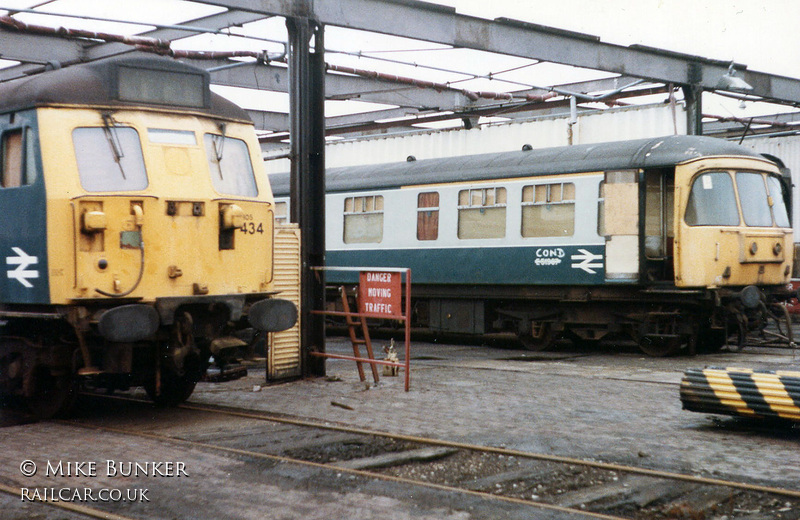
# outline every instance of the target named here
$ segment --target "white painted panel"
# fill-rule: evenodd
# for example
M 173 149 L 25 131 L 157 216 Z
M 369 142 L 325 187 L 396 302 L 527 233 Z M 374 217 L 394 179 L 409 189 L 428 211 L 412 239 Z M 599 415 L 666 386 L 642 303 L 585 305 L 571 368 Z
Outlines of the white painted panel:
M 606 245 L 606 280 L 634 280 L 638 278 L 639 260 L 639 238 L 635 235 L 620 235 L 607 238 Z

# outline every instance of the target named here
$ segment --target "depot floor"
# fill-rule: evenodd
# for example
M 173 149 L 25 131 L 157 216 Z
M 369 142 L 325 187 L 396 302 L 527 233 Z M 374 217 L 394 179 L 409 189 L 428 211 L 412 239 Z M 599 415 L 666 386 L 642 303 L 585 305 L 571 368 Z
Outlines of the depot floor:
M 413 343 L 410 392 L 403 392 L 403 377 L 381 377 L 380 385 L 366 384 L 359 380 L 354 361 L 327 360 L 327 376 L 274 385 L 263 385 L 258 372 L 234 383 L 201 385 L 190 400 L 194 402 L 225 404 L 319 419 L 387 431 L 575 457 L 642 465 L 687 472 L 746 477 L 795 488 L 800 480 L 800 453 L 797 449 L 800 430 L 773 431 L 732 418 L 682 411 L 678 385 L 685 369 L 712 366 L 736 366 L 752 368 L 795 368 L 800 366 L 800 353 L 750 348 L 742 352 L 689 357 L 649 358 L 629 347 L 615 353 L 612 345 L 588 350 L 566 346 L 564 350 L 535 354 L 508 346 L 458 345 Z M 346 354 L 351 347 L 344 339 L 330 338 L 327 351 Z
M 532 353 L 502 345 L 462 345 L 416 342 L 412 346 L 411 389 L 405 393 L 402 377 L 382 377 L 379 385 L 361 383 L 352 361 L 328 360 L 326 376 L 268 385 L 263 368 L 253 367 L 246 378 L 227 383 L 200 383 L 189 402 L 248 408 L 392 432 L 726 478 L 800 490 L 800 431 L 793 428 L 774 429 L 738 419 L 682 411 L 678 385 L 685 369 L 709 366 L 740 366 L 752 368 L 786 368 L 800 364 L 793 351 L 747 349 L 741 353 L 656 359 L 647 357 L 630 348 L 565 349 L 546 353 Z M 161 441 L 104 432 L 89 433 L 75 426 L 58 423 L 36 423 L 0 428 L 0 483 L 13 487 L 54 485 L 52 479 L 20 477 L 21 460 L 180 460 L 190 469 L 191 476 L 134 484 L 151 486 L 150 504 L 101 504 L 105 509 L 134 518 L 172 519 L 229 518 L 457 519 L 531 518 L 531 509 L 515 509 L 462 498 L 445 497 L 417 489 L 399 489 L 389 484 L 370 483 L 333 492 L 315 488 L 323 474 L 284 465 L 265 467 L 202 450 L 172 446 Z M 0 496 L 0 518 L 59 520 L 83 517 L 21 501 L 19 496 Z M 142 415 L 148 430 L 166 430 L 178 436 L 186 425 Z M 68 485 L 120 486 L 119 479 L 69 479 Z M 350 345 L 342 338 L 328 338 L 328 352 L 347 353 Z M 543 511 L 534 517 L 563 520 L 572 516 Z M 216 422 L 207 429 L 226 428 Z M 377 340 L 376 351 L 386 342 Z

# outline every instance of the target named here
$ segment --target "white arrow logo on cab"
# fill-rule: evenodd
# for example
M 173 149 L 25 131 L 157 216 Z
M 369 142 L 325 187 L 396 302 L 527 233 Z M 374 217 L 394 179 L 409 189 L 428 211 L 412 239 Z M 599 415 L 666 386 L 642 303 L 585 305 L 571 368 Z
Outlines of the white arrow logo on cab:
M 15 269 L 7 271 L 7 275 L 9 279 L 15 279 L 21 283 L 24 287 L 29 288 L 34 287 L 27 279 L 38 278 L 39 274 L 38 270 L 32 270 L 27 267 L 38 263 L 38 257 L 29 255 L 21 249 L 17 247 L 11 248 L 17 256 L 10 256 L 6 257 L 6 261 L 7 265 L 18 265 Z
M 603 268 L 603 262 L 594 262 L 597 260 L 602 260 L 603 257 L 601 253 L 596 255 L 584 249 L 579 249 L 579 254 L 571 255 L 571 260 L 581 262 L 571 264 L 571 268 L 581 269 L 590 274 L 596 274 L 595 268 Z

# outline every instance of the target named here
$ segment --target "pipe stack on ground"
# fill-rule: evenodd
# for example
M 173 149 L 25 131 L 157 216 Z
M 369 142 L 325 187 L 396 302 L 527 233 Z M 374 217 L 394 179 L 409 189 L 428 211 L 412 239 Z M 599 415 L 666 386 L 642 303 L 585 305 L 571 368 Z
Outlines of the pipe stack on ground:
M 683 408 L 690 411 L 748 417 L 761 419 L 784 420 L 800 422 L 800 371 L 792 370 L 766 371 L 741 368 L 720 368 L 711 367 L 703 369 L 690 369 L 685 372 L 681 382 L 680 395 Z

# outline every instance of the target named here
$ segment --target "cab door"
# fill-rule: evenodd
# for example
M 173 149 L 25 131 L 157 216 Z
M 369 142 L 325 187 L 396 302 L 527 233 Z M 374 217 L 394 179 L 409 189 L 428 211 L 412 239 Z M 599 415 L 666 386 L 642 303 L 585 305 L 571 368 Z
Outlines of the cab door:
M 82 193 L 71 199 L 75 234 L 75 285 L 83 297 L 96 297 L 100 295 L 118 297 L 129 294 L 138 287 L 142 278 L 145 259 L 142 236 L 142 224 L 146 213 L 154 212 L 152 199 L 140 195 L 149 185 L 139 133 L 133 127 L 108 124 L 104 127 L 84 126 L 72 129 L 72 137 Z
M 0 212 L 2 219 L 0 226 L 0 256 L 6 272 L 0 278 L 0 299 L 5 303 L 49 303 L 49 290 L 47 273 L 46 210 L 45 188 L 41 173 L 37 135 L 34 117 L 24 114 L 4 115 L 0 121 Z

